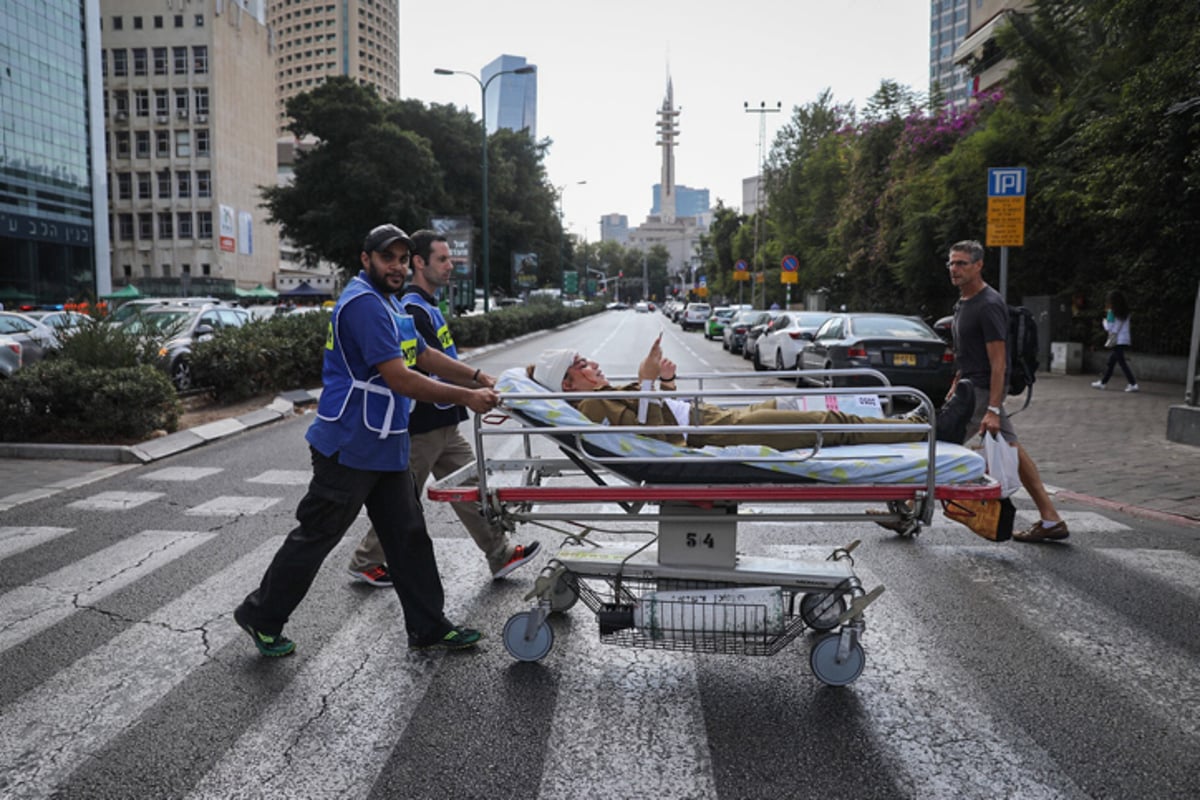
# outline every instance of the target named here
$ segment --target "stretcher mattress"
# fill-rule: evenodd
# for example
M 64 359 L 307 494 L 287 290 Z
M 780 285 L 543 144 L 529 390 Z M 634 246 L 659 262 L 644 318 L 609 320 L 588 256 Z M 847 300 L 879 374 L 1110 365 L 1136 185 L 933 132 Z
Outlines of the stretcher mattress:
M 778 457 L 781 452 L 765 446 L 745 445 L 695 448 L 677 446 L 645 435 L 605 431 L 606 424 L 592 422 L 566 401 L 556 398 L 539 398 L 534 395 L 548 393 L 544 387 L 528 378 L 522 369 L 505 370 L 496 383 L 498 392 L 521 397 L 505 397 L 504 405 L 535 426 L 591 426 L 597 430 L 580 437 L 589 455 L 655 459 L 652 463 L 634 462 L 622 467 L 608 463 L 609 468 L 633 480 L 657 483 L 736 483 L 761 482 L 851 484 L 922 484 L 928 480 L 928 442 L 853 445 L 822 447 L 813 458 L 808 450 L 795 451 L 798 461 L 755 461 L 756 457 Z M 936 443 L 935 483 L 939 485 L 968 483 L 983 478 L 986 464 L 979 453 L 951 443 Z M 714 459 L 711 466 L 693 460 L 671 464 L 686 456 Z

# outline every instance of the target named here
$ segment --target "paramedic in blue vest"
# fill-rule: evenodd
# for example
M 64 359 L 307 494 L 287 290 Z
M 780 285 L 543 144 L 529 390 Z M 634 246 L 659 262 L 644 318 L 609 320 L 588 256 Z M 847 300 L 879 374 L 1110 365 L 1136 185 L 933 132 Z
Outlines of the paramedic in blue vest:
M 1017 448 L 1019 480 L 1037 507 L 1040 517 L 1026 530 L 1014 533 L 1013 540 L 1024 542 L 1040 542 L 1066 539 L 1069 535 L 1067 524 L 1060 516 L 1043 483 L 1035 463 L 1021 444 L 1003 407 L 1008 385 L 1007 376 L 1008 363 L 1007 344 L 1009 321 L 1008 306 L 1002 295 L 983 281 L 984 247 L 978 241 L 968 240 L 951 245 L 947 265 L 951 282 L 961 293 L 955 308 L 952 328 L 957 372 L 950 390 L 952 396 L 959 379 L 969 379 L 973 385 L 975 396 L 974 412 L 967 423 L 967 440 L 977 435 L 995 434 Z
M 410 648 L 472 648 L 483 635 L 478 631 L 454 625 L 443 615 L 444 594 L 432 545 L 409 469 L 408 414 L 412 399 L 459 404 L 481 414 L 493 409 L 500 399 L 495 390 L 474 383 L 474 369 L 426 346 L 395 297 L 407 280 L 411 239 L 395 225 L 380 225 L 366 235 L 360 256 L 363 270 L 348 283 L 333 311 L 323 357 L 323 388 L 315 419 L 307 431 L 314 475 L 296 513 L 298 524 L 287 536 L 257 587 L 234 611 L 235 622 L 249 634 L 262 656 L 287 656 L 296 646 L 281 631 L 307 592 L 323 561 L 365 507 L 393 570 Z M 436 382 L 415 370 L 417 366 L 444 379 Z
M 455 343 L 435 296 L 439 289 L 448 286 L 454 268 L 447 238 L 436 231 L 425 229 L 412 233 L 411 280 L 400 301 L 406 312 L 412 316 L 418 333 L 431 349 L 438 349 L 452 359 L 459 359 Z M 419 495 L 430 473 L 437 480 L 475 461 L 471 446 L 459 431 L 459 424 L 469 416 L 462 406 L 449 403 L 419 401 L 410 414 L 410 472 Z M 501 579 L 533 558 L 540 547 L 536 540 L 528 545 L 514 545 L 503 526 L 488 523 L 478 503 L 455 503 L 451 506 L 487 560 L 493 579 Z M 371 527 L 361 541 L 350 562 L 349 571 L 355 578 L 379 587 L 392 586 L 385 555 L 375 530 Z M 495 386 L 493 377 L 477 369 L 473 374 L 476 382 L 488 387 Z

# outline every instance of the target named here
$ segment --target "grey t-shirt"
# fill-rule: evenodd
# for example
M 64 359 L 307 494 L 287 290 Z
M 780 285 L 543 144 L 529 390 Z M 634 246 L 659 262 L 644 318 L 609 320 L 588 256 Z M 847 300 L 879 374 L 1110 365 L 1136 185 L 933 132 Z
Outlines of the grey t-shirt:
M 977 388 L 990 389 L 991 366 L 988 359 L 986 345 L 993 341 L 1006 341 L 1009 321 L 1007 304 L 999 293 L 990 286 L 985 286 L 983 290 L 968 300 L 961 300 L 956 303 L 953 324 L 953 334 L 956 360 L 961 377 L 970 379 Z

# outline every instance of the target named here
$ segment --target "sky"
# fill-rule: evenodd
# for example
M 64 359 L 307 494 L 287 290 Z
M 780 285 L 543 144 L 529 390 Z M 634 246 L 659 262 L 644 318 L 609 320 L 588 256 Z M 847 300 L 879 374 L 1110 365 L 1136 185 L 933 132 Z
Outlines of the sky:
M 766 148 L 795 108 L 814 101 L 826 87 L 838 103 L 852 102 L 860 110 L 885 78 L 924 93 L 928 91 L 930 0 L 742 0 L 738 2 L 655 0 L 463 0 L 438 6 L 415 0 L 400 0 L 400 95 L 430 103 L 448 103 L 480 114 L 480 86 L 465 75 L 437 76 L 437 67 L 479 74 L 483 66 L 502 54 L 522 56 L 537 67 L 537 137 L 553 141 L 544 160 L 550 182 L 564 190 L 562 206 L 566 230 L 589 241 L 599 241 L 599 217 L 612 212 L 628 215 L 631 228 L 643 222 L 653 205 L 652 186 L 660 181 L 662 157 L 656 134 L 657 113 L 665 96 L 668 74 L 673 83 L 679 130 L 675 152 L 676 184 L 709 189 L 711 203 L 741 208 L 742 180 L 759 172 L 760 123 L 765 122 Z M 744 103 L 754 107 L 783 105 L 781 113 L 747 113 Z

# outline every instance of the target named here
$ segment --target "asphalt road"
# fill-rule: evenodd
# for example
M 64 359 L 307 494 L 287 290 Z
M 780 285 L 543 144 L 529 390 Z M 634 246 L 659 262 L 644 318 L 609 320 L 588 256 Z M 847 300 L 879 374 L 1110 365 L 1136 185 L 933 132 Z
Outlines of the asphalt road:
M 1200 636 L 1200 548 L 1192 528 L 1063 502 L 1073 535 L 1066 545 L 992 544 L 941 518 L 914 540 L 862 523 L 767 523 L 739 536 L 746 555 L 817 561 L 856 538 L 855 569 L 867 587 L 884 584 L 887 592 L 868 610 L 863 676 L 845 689 L 825 687 L 809 671 L 806 635 L 771 657 L 756 658 L 629 649 L 599 643 L 595 618 L 581 605 L 552 620 L 555 645 L 540 663 L 515 663 L 500 641 L 504 622 L 529 604 L 523 599 L 545 557 L 501 582 L 490 582 L 484 561 L 444 504 L 426 503 L 452 617 L 488 632 L 480 651 L 432 656 L 407 651 L 395 594 L 352 582 L 344 566 L 367 521 L 361 518 L 328 561 L 287 629 L 299 652 L 281 661 L 261 659 L 231 620 L 232 607 L 253 587 L 291 522 L 308 477 L 303 418 L 273 424 L 0 512 L 0 796 L 104 798 L 360 797 L 381 798 L 969 798 L 1194 797 L 1200 795 Z M 529 362 L 545 346 L 574 348 L 598 358 L 610 374 L 628 373 L 663 326 L 666 351 L 684 371 L 741 369 L 746 362 L 653 314 L 609 313 L 562 331 L 509 344 L 473 362 L 494 373 Z M 515 536 L 557 547 L 559 535 L 525 526 Z M 1024 501 L 1018 523 L 1032 518 Z

